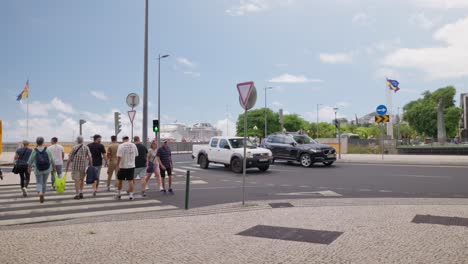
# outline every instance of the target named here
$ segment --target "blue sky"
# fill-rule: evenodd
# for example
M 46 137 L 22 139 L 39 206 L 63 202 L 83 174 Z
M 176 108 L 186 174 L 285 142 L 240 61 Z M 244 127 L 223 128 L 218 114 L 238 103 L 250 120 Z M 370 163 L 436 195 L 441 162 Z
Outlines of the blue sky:
M 268 92 L 269 106 L 275 110 L 282 108 L 288 113 L 296 113 L 311 121 L 316 119 L 316 104 L 322 104 L 319 114 L 321 121 L 330 121 L 333 116 L 332 107 L 339 106 L 340 115 L 351 118 L 372 112 L 378 104 L 385 103 L 385 76 L 400 80 L 402 90 L 394 96 L 394 109 L 418 97 L 423 90 L 433 90 L 446 85 L 455 85 L 459 92 L 467 92 L 468 70 L 468 15 L 468 0 L 333 0 L 323 1 L 301 0 L 186 0 L 174 1 L 150 0 L 149 77 L 150 120 L 156 117 L 157 103 L 157 53 L 172 55 L 162 61 L 162 123 L 177 121 L 189 124 L 206 121 L 225 129 L 227 122 L 234 122 L 241 109 L 238 103 L 236 83 L 251 80 L 255 81 L 259 96 L 256 107 L 264 107 L 263 87 L 272 86 L 276 88 Z M 0 117 L 4 122 L 4 141 L 16 141 L 25 137 L 25 105 L 14 101 L 29 77 L 31 87 L 30 106 L 31 139 L 39 134 L 48 137 L 55 135 L 69 141 L 79 132 L 77 123 L 80 118 L 88 120 L 84 127 L 85 137 L 97 133 L 109 137 L 113 132 L 113 111 L 123 112 L 124 133 L 129 133 L 129 123 L 125 113 L 129 110 L 125 103 L 126 94 L 133 92 L 143 95 L 144 1 L 102 0 L 60 1 L 8 0 L 2 2 L 0 13 L 0 59 Z M 135 134 L 141 133 L 141 105 L 137 110 Z

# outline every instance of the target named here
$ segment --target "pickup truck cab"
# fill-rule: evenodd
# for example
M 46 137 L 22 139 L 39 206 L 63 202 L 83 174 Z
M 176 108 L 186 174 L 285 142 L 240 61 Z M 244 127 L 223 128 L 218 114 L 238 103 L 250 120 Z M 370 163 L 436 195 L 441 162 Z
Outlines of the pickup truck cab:
M 224 164 L 226 168 L 231 168 L 232 171 L 236 173 L 241 173 L 243 170 L 243 165 L 244 139 L 240 137 L 212 137 L 208 145 L 194 145 L 193 148 L 192 157 L 195 159 L 202 169 L 206 169 L 209 167 L 209 163 Z M 272 159 L 272 153 L 270 150 L 256 147 L 251 141 L 247 140 L 247 158 L 246 167 L 251 168 L 255 167 L 262 171 L 268 171 L 270 163 Z

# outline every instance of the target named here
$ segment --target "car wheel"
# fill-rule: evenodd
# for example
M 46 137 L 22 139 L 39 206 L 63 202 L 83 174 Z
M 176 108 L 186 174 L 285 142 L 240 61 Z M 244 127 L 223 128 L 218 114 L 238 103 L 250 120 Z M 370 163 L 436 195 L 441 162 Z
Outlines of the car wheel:
M 200 168 L 205 169 L 207 169 L 209 165 L 209 163 L 208 159 L 206 155 L 201 155 L 199 158 L 199 162 Z
M 237 158 L 233 158 L 235 159 L 232 159 L 231 164 L 231 170 L 236 173 L 242 173 L 243 169 L 243 165 L 241 159 Z
M 312 159 L 310 154 L 306 153 L 305 153 L 300 156 L 300 162 L 303 167 L 311 167 L 313 164 Z
M 268 165 L 264 165 L 258 166 L 258 169 L 263 172 L 267 171 L 269 168 L 269 163 Z
M 229 164 L 224 164 L 224 167 L 227 169 L 229 169 L 231 165 Z
M 330 166 L 335 162 L 331 161 L 329 162 L 324 162 L 322 163 L 326 166 Z

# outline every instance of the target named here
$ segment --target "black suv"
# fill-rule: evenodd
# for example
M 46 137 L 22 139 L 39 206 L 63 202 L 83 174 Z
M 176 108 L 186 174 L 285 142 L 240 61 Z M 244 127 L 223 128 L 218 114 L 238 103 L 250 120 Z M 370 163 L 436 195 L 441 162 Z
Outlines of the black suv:
M 273 155 L 273 161 L 278 160 L 299 161 L 303 167 L 310 167 L 315 163 L 320 162 L 327 166 L 331 166 L 336 160 L 336 150 L 332 147 L 319 143 L 306 135 L 294 133 L 282 133 L 280 134 L 274 134 L 267 137 L 262 144 L 262 147 L 266 148 L 272 151 Z

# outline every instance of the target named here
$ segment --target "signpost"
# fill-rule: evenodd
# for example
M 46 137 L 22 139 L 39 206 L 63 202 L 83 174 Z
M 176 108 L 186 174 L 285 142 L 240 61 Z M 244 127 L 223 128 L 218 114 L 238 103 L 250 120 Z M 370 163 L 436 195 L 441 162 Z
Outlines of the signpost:
M 375 122 L 379 124 L 382 124 L 381 129 L 381 147 L 382 161 L 384 158 L 384 134 L 383 130 L 384 126 L 384 123 L 388 123 L 390 120 L 390 119 L 389 115 L 386 115 L 388 110 L 386 106 L 384 105 L 379 105 L 378 107 L 377 105 L 376 111 L 377 115 L 375 117 Z
M 136 114 L 136 110 L 134 110 L 135 107 L 139 105 L 139 100 L 140 102 L 139 96 L 135 93 L 131 93 L 127 96 L 126 101 L 127 105 L 133 109 L 127 112 L 131 123 L 131 139 L 133 142 L 133 122 Z M 145 140 L 144 138 L 143 140 Z
M 245 110 L 244 115 L 244 141 L 243 170 L 242 193 L 242 205 L 245 205 L 245 191 L 246 169 L 246 165 L 247 161 L 246 159 L 247 153 L 246 149 L 247 141 L 247 112 L 255 105 L 257 97 L 257 93 L 254 84 L 251 80 L 250 82 L 246 82 L 237 84 L 237 88 L 239 95 L 239 100 L 241 107 Z

